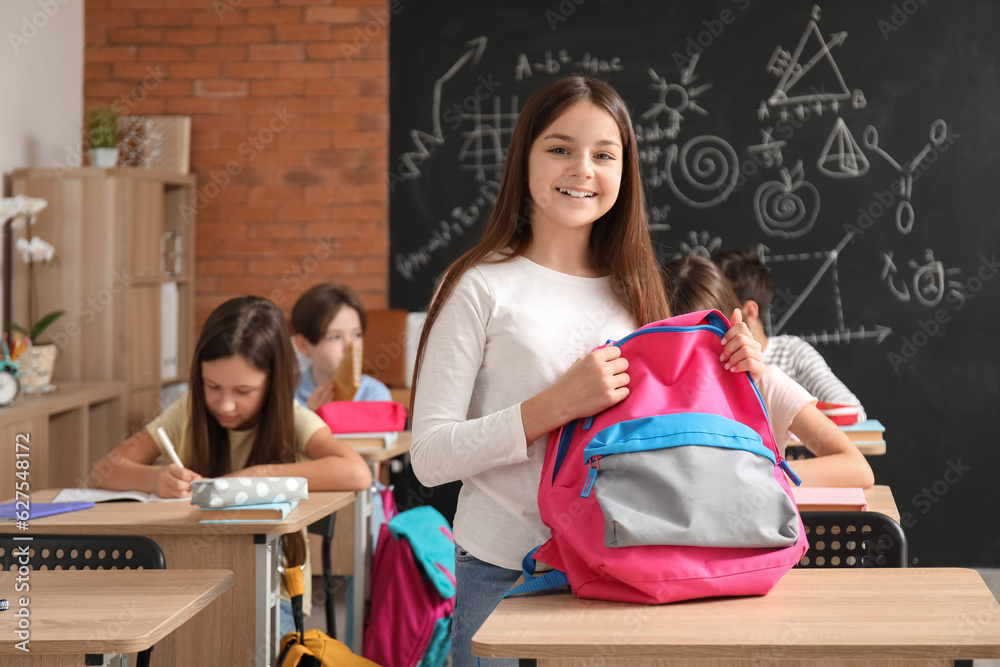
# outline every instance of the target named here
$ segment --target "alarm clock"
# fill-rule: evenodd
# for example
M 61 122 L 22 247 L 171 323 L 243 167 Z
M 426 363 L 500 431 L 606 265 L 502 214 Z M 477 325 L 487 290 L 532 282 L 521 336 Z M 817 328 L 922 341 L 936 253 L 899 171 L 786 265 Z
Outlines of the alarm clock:
M 11 405 L 19 395 L 21 390 L 18 373 L 18 368 L 16 364 L 4 360 L 0 362 L 0 407 L 5 407 Z

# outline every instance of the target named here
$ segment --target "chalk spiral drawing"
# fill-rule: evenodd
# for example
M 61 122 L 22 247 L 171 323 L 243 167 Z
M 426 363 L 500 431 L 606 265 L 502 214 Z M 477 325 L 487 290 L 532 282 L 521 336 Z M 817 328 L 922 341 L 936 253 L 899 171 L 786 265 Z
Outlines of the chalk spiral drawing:
M 738 177 L 738 158 L 736 152 L 725 140 L 713 135 L 702 135 L 689 140 L 679 150 L 675 144 L 668 147 L 665 159 L 666 182 L 675 196 L 692 208 L 700 209 L 708 208 L 726 200 L 735 188 Z M 712 197 L 699 201 L 686 194 L 674 178 L 674 163 L 679 165 L 680 173 L 683 178 L 683 184 L 701 193 L 716 193 Z
M 944 120 L 938 119 L 931 124 L 929 132 L 929 141 L 917 155 L 909 161 L 901 165 L 885 151 L 879 147 L 879 140 L 878 131 L 872 125 L 866 128 L 863 138 L 865 146 L 886 160 L 900 175 L 897 192 L 904 197 L 897 205 L 895 215 L 896 228 L 904 235 L 911 231 L 915 220 L 915 214 L 910 201 L 912 194 L 913 175 L 932 149 L 940 147 L 946 140 L 948 136 L 948 127 Z
M 738 156 L 730 144 L 720 137 L 712 135 L 700 135 L 685 142 L 681 147 L 671 143 L 664 151 L 659 145 L 645 145 L 640 148 L 640 158 L 643 163 L 656 163 L 662 155 L 664 160 L 662 169 L 654 166 L 643 181 L 652 188 L 657 188 L 665 183 L 676 197 L 691 208 L 706 209 L 725 201 L 734 190 L 738 179 Z M 651 87 L 657 94 L 657 100 L 641 117 L 642 121 L 654 120 L 654 127 L 637 126 L 637 141 L 643 143 L 665 139 L 674 140 L 678 137 L 684 113 L 690 111 L 706 117 L 708 112 L 698 104 L 697 99 L 701 94 L 711 88 L 712 84 L 693 85 L 697 77 L 694 73 L 699 57 L 696 53 L 680 73 L 680 84 L 669 83 L 652 68 L 647 71 L 654 82 Z M 657 122 L 660 114 L 666 114 L 666 128 L 660 128 Z

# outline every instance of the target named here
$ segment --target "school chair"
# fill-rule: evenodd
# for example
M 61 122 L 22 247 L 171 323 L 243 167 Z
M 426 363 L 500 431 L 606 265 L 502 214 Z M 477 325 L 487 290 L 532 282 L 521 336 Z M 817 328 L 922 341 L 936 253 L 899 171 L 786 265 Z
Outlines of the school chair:
M 889 516 L 877 512 L 863 511 L 808 511 L 800 513 L 808 536 L 809 548 L 796 567 L 811 568 L 901 567 L 907 567 L 907 542 L 902 527 Z
M 336 640 L 335 606 L 334 599 L 336 588 L 335 582 L 336 576 L 332 573 L 331 547 L 335 529 L 336 514 L 333 513 L 307 526 L 307 532 L 321 536 L 321 557 L 323 573 L 325 600 L 325 609 L 327 624 L 327 635 Z
M 164 555 L 158 544 L 148 537 L 131 535 L 79 535 L 35 534 L 30 542 L 15 541 L 13 535 L 0 535 L 0 571 L 16 569 L 20 564 L 20 557 L 14 552 L 25 545 L 30 548 L 30 564 L 32 569 L 66 570 L 165 569 Z M 149 667 L 153 646 L 137 654 L 137 666 Z M 88 654 L 85 659 L 85 665 L 104 665 L 104 656 L 99 654 Z

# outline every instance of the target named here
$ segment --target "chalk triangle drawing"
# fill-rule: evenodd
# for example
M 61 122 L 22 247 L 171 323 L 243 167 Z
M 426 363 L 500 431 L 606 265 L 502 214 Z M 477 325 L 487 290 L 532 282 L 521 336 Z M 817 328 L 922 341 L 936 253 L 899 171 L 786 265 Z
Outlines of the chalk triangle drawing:
M 870 165 L 843 119 L 838 118 L 821 152 L 817 165 L 819 171 L 833 178 L 855 178 L 863 175 L 868 172 Z
M 832 35 L 829 42 L 824 40 L 815 20 L 810 20 L 777 86 L 768 101 L 771 106 L 822 101 L 849 100 L 851 96 L 840 71 L 831 54 L 832 48 L 843 43 L 848 35 L 845 31 Z M 807 82 L 802 79 L 811 74 Z

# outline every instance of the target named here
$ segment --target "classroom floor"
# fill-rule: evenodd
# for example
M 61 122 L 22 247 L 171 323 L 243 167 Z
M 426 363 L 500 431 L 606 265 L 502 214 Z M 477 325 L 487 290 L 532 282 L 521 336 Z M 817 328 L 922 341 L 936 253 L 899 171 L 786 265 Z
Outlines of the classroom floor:
M 327 631 L 325 608 L 322 595 L 323 585 L 322 577 L 313 577 L 314 603 L 311 615 L 305 618 L 305 629 L 316 628 Z M 1000 603 L 1000 568 L 976 568 L 996 598 Z M 345 636 L 346 607 L 342 590 L 335 601 L 335 609 L 337 628 L 337 638 L 342 640 Z M 974 667 L 1000 667 L 1000 660 L 973 660 Z

